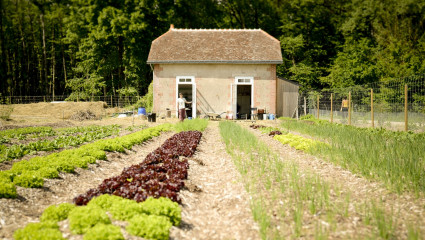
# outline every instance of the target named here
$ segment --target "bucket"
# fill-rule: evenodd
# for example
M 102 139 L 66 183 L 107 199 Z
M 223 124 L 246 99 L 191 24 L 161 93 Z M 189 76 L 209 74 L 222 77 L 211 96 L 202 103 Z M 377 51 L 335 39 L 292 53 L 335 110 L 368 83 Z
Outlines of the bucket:
M 267 114 L 263 114 L 263 120 L 267 120 Z
M 146 109 L 144 108 L 138 108 L 138 115 L 146 115 Z
M 274 114 L 269 114 L 269 118 L 270 120 L 274 120 L 275 118 Z

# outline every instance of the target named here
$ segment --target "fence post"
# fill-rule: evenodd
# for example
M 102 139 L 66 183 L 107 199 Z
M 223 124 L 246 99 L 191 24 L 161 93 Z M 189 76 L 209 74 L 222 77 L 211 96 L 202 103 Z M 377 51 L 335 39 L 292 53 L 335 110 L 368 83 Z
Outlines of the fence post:
M 408 87 L 406 83 L 405 86 L 405 131 L 408 131 Z
M 306 97 L 304 97 L 304 115 L 307 115 L 306 110 L 307 109 L 306 104 Z
M 331 92 L 331 114 L 330 119 L 331 117 L 330 121 L 331 119 L 331 123 L 333 123 L 333 95 Z
M 319 95 L 317 95 L 317 119 L 319 119 Z
M 348 108 L 348 125 L 351 125 L 351 90 L 349 93 L 348 105 L 349 103 Z
M 373 88 L 371 88 L 371 116 L 372 128 L 374 128 L 374 115 L 373 100 Z
M 111 94 L 111 107 L 113 107 L 113 96 Z

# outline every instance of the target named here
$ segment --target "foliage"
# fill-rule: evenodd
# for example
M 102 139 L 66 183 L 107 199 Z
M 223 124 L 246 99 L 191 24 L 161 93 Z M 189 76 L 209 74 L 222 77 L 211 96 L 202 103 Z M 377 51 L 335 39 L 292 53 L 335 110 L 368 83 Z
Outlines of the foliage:
M 75 234 L 83 234 L 87 232 L 91 228 L 98 224 L 110 224 L 111 221 L 106 213 L 101 208 L 94 206 L 84 206 L 82 207 L 77 207 L 71 210 L 68 217 L 71 231 Z
M 0 181 L 0 198 L 15 198 L 17 197 L 17 193 L 15 185 L 9 181 L 3 181 L 1 178 Z
M 313 125 L 300 121 L 282 121 L 282 126 L 289 130 L 294 130 L 303 134 L 307 134 L 325 141 L 329 143 L 330 147 L 318 146 L 313 152 L 324 156 L 330 160 L 354 172 L 359 173 L 368 178 L 378 179 L 387 184 L 388 188 L 400 192 L 412 190 L 417 192 L 421 192 L 425 191 L 425 176 L 423 173 L 425 141 L 425 133 L 416 134 L 411 132 L 395 132 L 379 128 L 359 128 L 347 125 L 337 124 L 332 124 L 326 121 L 318 121 Z
M 167 198 L 161 197 L 157 199 L 151 198 L 151 197 L 141 203 L 141 208 L 143 213 L 150 215 L 164 216 L 168 217 L 171 223 L 175 226 L 176 226 L 180 225 L 181 219 L 181 209 L 178 204 L 174 202 Z
M 129 233 L 133 235 L 138 236 L 149 239 L 153 239 L 164 240 L 169 239 L 169 230 L 172 226 L 172 225 L 168 218 L 163 216 L 149 215 L 145 215 L 141 214 L 143 215 L 138 215 L 132 218 L 126 228 Z
M 13 236 L 15 240 L 25 240 L 29 239 L 40 240 L 59 240 L 64 239 L 61 232 L 60 232 L 58 224 L 55 222 L 41 222 L 37 223 L 31 223 L 27 224 L 25 228 L 19 229 L 18 230 L 14 232 Z
M 163 145 L 151 153 L 147 155 L 143 162 L 125 169 L 120 175 L 106 179 L 95 189 L 91 189 L 85 193 L 74 198 L 74 202 L 78 205 L 85 205 L 94 197 L 104 194 L 112 194 L 140 202 L 144 201 L 149 197 L 159 198 L 160 197 L 166 197 L 177 202 L 181 202 L 178 193 L 184 185 L 184 181 L 187 177 L 187 171 L 189 167 L 187 159 L 180 160 L 179 156 L 189 157 L 193 155 L 203 133 L 196 131 L 190 131 L 188 132 L 181 132 L 166 140 Z
M 122 236 L 121 229 L 119 226 L 115 226 L 111 224 L 98 224 L 93 227 L 89 229 L 86 233 L 83 238 L 83 240 L 122 240 L 126 239 Z
M 208 124 L 208 120 L 204 119 L 197 118 L 195 119 L 186 119 L 182 122 L 180 122 L 174 125 L 174 129 L 176 132 L 189 131 L 204 131 Z
M 108 1 L 32 1 L 2 0 L 0 79 L 0 92 L 3 96 L 60 94 L 71 94 L 70 100 L 89 99 L 95 95 L 117 94 L 126 95 L 145 95 L 152 80 L 151 68 L 146 63 L 152 41 L 168 30 L 171 23 L 180 28 L 260 28 L 281 41 L 284 63 L 278 66 L 277 73 L 288 79 L 299 81 L 304 88 L 336 87 L 357 84 L 425 72 L 424 11 L 425 7 L 422 1 L 402 0 L 352 0 L 330 1 L 294 0 L 284 1 L 261 0 L 253 1 L 239 0 L 169 1 L 150 0 Z
M 146 112 L 152 112 L 153 106 L 153 83 L 150 83 L 149 88 L 148 86 L 148 91 L 143 97 L 138 100 L 135 107 L 144 107 L 146 110 Z
M 48 221 L 57 222 L 64 220 L 68 218 L 69 212 L 75 208 L 75 205 L 68 203 L 61 203 L 63 204 L 56 205 L 52 205 L 46 208 L 40 218 L 41 221 L 44 222 Z
M 288 134 L 274 136 L 274 138 L 283 144 L 287 144 L 290 146 L 296 148 L 294 149 L 310 152 L 314 149 L 318 147 L 319 145 L 322 147 L 328 147 L 327 144 L 314 140 L 289 133 L 286 133 Z
M 27 188 L 40 188 L 43 186 L 44 182 L 43 178 L 39 177 L 36 171 L 26 171 L 19 175 L 14 178 L 13 183 L 19 186 Z
M 0 104 L 0 119 L 5 120 L 6 120 L 6 121 L 10 119 L 10 115 L 11 115 L 13 111 L 13 107 L 10 105 L 4 105 Z M 1 94 L 0 96 L 1 98 Z
M 13 183 L 23 187 L 42 187 L 44 182 L 43 178 L 54 178 L 58 176 L 58 172 L 74 172 L 76 167 L 86 168 L 88 164 L 93 163 L 97 160 L 106 160 L 106 155 L 105 151 L 113 151 L 118 150 L 131 149 L 135 144 L 139 144 L 155 136 L 157 136 L 163 131 L 167 131 L 171 129 L 171 125 L 167 124 L 161 125 L 146 129 L 127 135 L 113 139 L 107 139 L 99 140 L 93 143 L 87 144 L 75 149 L 67 150 L 41 157 L 35 157 L 26 161 L 22 161 L 14 163 L 11 169 L 1 172 L 0 173 L 13 176 Z

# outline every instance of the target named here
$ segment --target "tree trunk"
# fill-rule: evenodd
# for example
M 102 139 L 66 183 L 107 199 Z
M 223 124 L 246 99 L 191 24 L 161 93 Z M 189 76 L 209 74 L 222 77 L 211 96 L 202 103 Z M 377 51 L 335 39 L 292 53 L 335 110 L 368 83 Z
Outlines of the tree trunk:
M 42 95 L 43 91 L 44 90 L 42 86 L 43 82 L 43 71 L 42 66 L 43 66 L 41 57 L 40 56 L 39 46 L 37 41 L 36 40 L 35 31 L 33 27 L 33 24 L 30 24 L 32 35 L 33 35 L 34 47 L 36 54 L 38 65 L 39 80 L 37 86 L 38 84 L 38 94 Z M 30 15 L 30 22 L 33 23 L 33 20 Z
M 55 66 L 56 65 L 55 58 L 55 43 L 54 45 L 55 37 L 55 30 L 53 25 L 52 32 L 52 96 L 53 102 L 55 99 Z
M 47 75 L 48 77 L 47 68 L 47 61 L 46 44 L 45 28 L 44 17 L 44 13 L 42 13 L 41 12 L 40 17 L 42 32 L 43 50 L 43 60 L 44 78 L 44 87 L 46 87 L 47 82 L 48 84 Z
M 3 93 L 1 94 L 6 95 L 6 80 L 8 79 L 7 74 L 6 64 L 7 60 L 5 51 L 4 38 L 3 28 L 3 24 L 2 20 L 4 15 L 3 0 L 0 0 L 0 31 L 1 51 L 1 57 L 0 68 L 1 72 L 0 79 L 1 77 L 2 81 L 0 81 L 0 93 Z
M 62 60 L 63 66 L 64 76 L 65 84 L 67 81 L 67 76 L 66 65 L 66 61 L 64 53 L 63 45 L 62 41 L 63 37 L 62 27 L 60 30 L 61 34 L 61 39 L 60 43 L 61 47 Z
M 118 65 L 119 63 L 118 70 L 118 81 L 122 84 L 124 74 L 123 71 L 123 38 L 124 37 L 120 36 L 118 38 Z M 125 86 L 127 85 L 125 82 Z

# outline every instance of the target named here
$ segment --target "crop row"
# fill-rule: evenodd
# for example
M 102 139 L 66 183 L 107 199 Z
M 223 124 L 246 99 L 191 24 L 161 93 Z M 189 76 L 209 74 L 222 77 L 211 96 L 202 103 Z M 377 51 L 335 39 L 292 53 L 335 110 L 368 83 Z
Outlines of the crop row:
M 147 155 L 143 162 L 124 169 L 120 175 L 106 179 L 95 189 L 91 189 L 84 194 L 77 196 L 73 201 L 78 205 L 86 205 L 92 198 L 102 194 L 111 194 L 134 200 L 138 202 L 142 202 L 149 197 L 159 198 L 160 197 L 165 197 L 180 203 L 180 199 L 177 194 L 184 185 L 184 181 L 187 177 L 187 171 L 189 167 L 187 159 L 180 160 L 179 156 L 189 157 L 193 155 L 201 138 L 202 133 L 198 131 L 185 131 L 174 135 L 170 138 L 166 140 L 163 145 Z
M 251 125 L 250 127 L 254 129 L 259 129 L 263 133 L 267 134 L 277 140 L 283 144 L 286 144 L 298 150 L 300 150 L 305 151 L 310 153 L 313 152 L 321 147 L 326 148 L 327 148 L 331 147 L 327 144 L 320 141 L 315 140 L 307 138 L 301 136 L 286 132 L 283 133 L 277 128 L 261 126 L 262 125 Z
M 64 128 L 58 128 L 54 129 L 50 127 L 32 127 L 12 129 L 6 130 L 1 132 L 0 137 L 0 143 L 10 143 L 12 139 L 19 140 L 34 139 L 46 137 L 57 136 L 66 136 L 79 134 L 94 131 L 101 131 L 99 130 L 110 128 L 111 126 L 115 126 L 115 128 L 119 129 L 119 125 L 104 126 L 100 126 L 92 125 L 90 126 L 83 126 Z
M 114 151 L 123 152 L 127 149 L 131 149 L 134 145 L 139 144 L 155 136 L 157 136 L 163 131 L 167 131 L 171 129 L 171 125 L 167 124 L 163 124 L 158 126 L 139 131 L 128 135 L 111 139 L 104 139 L 88 144 L 82 146 L 78 148 L 67 150 L 41 157 L 36 157 L 15 163 L 10 170 L 0 172 L 0 197 L 5 198 L 14 198 L 17 196 L 15 184 L 22 187 L 35 188 L 42 187 L 44 183 L 44 178 L 57 178 L 60 171 L 70 173 L 74 172 L 76 167 L 83 168 L 87 168 L 89 163 L 94 163 L 98 160 L 106 160 L 106 151 L 110 152 Z
M 97 127 L 93 127 L 85 128 L 84 133 L 79 135 L 71 136 L 73 135 L 68 136 L 64 135 L 58 137 L 52 140 L 43 140 L 27 143 L 29 144 L 18 144 L 7 147 L 4 145 L 0 145 L 0 163 L 5 161 L 22 157 L 29 154 L 35 153 L 39 151 L 52 151 L 58 149 L 65 148 L 71 146 L 77 146 L 82 144 L 86 142 L 90 142 L 95 140 L 104 138 L 113 135 L 117 135 L 119 132 L 119 125 L 111 125 L 109 126 Z
M 171 226 L 179 226 L 181 219 L 181 209 L 177 203 L 179 199 L 177 193 L 184 185 L 183 180 L 187 178 L 188 163 L 186 159 L 180 160 L 180 156 L 189 157 L 193 155 L 203 133 L 197 131 L 179 132 L 167 140 L 161 146 L 149 154 L 142 163 L 125 168 L 119 176 L 106 179 L 95 189 L 91 189 L 86 193 L 76 197 L 74 201 L 77 206 L 67 203 L 51 206 L 46 209 L 40 218 L 41 222 L 28 224 L 25 228 L 17 230 L 14 234 L 14 239 L 63 239 L 58 222 L 68 219 L 70 231 L 74 234 L 84 234 L 83 239 L 124 239 L 120 227 L 112 224 L 109 215 L 114 220 L 127 221 L 126 231 L 130 234 L 148 239 L 168 239 Z
M 69 228 L 73 234 L 84 234 L 83 240 L 123 240 L 124 238 L 120 227 L 113 224 L 111 220 L 127 221 L 126 230 L 129 234 L 142 237 L 149 239 L 168 239 L 171 226 L 180 224 L 181 218 L 181 209 L 178 204 L 166 198 L 158 198 L 160 199 L 149 198 L 142 203 L 116 196 L 105 194 L 92 199 L 87 206 L 78 206 L 67 203 L 63 203 L 59 205 L 52 205 L 45 209 L 38 223 L 30 223 L 23 228 L 14 232 L 14 240 L 24 240 L 28 239 L 39 240 L 57 240 L 64 239 L 59 227 L 59 222 L 66 220 L 69 222 Z
M 381 203 L 379 198 L 351 198 L 354 194 L 341 183 L 328 181 L 315 172 L 315 168 L 311 169 L 304 167 L 300 170 L 298 160 L 294 161 L 284 155 L 279 155 L 270 149 L 267 145 L 246 129 L 232 122 L 220 122 L 220 133 L 226 145 L 226 149 L 231 156 L 242 176 L 242 180 L 252 197 L 251 206 L 254 218 L 259 223 L 262 239 L 297 239 L 301 238 L 318 239 L 339 238 L 344 231 L 344 239 L 386 239 L 397 238 L 420 239 L 420 228 L 417 224 L 417 219 L 404 218 L 402 228 L 399 221 L 399 209 L 388 210 L 385 205 Z M 355 231 L 347 231 L 347 225 L 355 224 Z M 361 221 L 353 222 L 354 217 L 361 219 Z M 273 136 L 275 138 L 286 136 L 286 134 Z M 297 137 L 289 137 L 296 141 Z M 309 141 L 305 139 L 301 141 Z
M 425 160 L 425 133 L 418 134 L 410 132 L 396 132 L 387 130 L 380 128 L 361 128 L 339 124 L 333 124 L 326 121 L 311 119 L 307 121 L 300 121 L 285 119 L 281 122 L 284 129 L 297 131 L 303 134 L 307 134 L 319 139 L 322 139 L 329 143 L 330 148 L 318 148 L 320 154 L 325 158 L 354 172 L 362 175 L 367 178 L 370 178 L 384 182 L 390 190 L 398 192 L 410 191 L 419 192 L 425 192 L 425 176 L 424 172 Z

